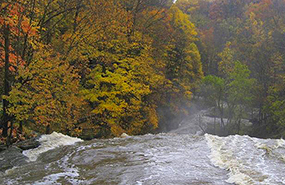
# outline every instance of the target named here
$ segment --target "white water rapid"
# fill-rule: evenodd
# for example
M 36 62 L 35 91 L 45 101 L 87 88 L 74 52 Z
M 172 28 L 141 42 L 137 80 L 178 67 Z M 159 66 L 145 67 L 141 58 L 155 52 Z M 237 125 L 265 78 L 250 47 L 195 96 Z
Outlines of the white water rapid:
M 48 135 L 42 135 L 39 140 L 39 141 L 41 144 L 38 148 L 29 150 L 23 151 L 23 154 L 28 157 L 30 161 L 36 161 L 38 156 L 42 153 L 43 153 L 61 146 L 72 145 L 76 143 L 77 142 L 83 142 L 83 140 L 76 138 L 71 137 L 61 134 L 62 133 L 53 132 L 52 134 Z
M 219 137 L 211 135 L 206 134 L 205 137 L 207 141 L 208 145 L 211 149 L 211 153 L 209 156 L 212 163 L 216 166 L 229 171 L 228 178 L 227 182 L 242 185 L 253 185 L 258 184 L 262 185 L 285 184 L 285 143 L 283 139 L 276 140 L 270 139 L 262 139 L 252 138 L 248 136 L 237 136 L 239 135 L 224 137 Z

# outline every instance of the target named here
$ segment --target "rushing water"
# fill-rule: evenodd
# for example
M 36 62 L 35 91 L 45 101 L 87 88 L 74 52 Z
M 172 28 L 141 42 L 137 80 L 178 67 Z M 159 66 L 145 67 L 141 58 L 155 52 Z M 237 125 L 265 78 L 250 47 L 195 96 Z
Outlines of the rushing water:
M 164 134 L 139 136 L 101 140 L 84 141 L 55 133 L 43 136 L 40 140 L 42 144 L 39 148 L 23 152 L 29 162 L 25 164 L 6 171 L 5 173 L 0 174 L 0 184 L 89 184 L 108 185 L 117 184 L 124 185 L 143 184 L 150 185 L 154 184 L 161 185 L 181 185 L 186 184 L 195 185 L 224 185 L 228 184 L 253 185 L 280 185 L 285 184 L 285 140 L 263 139 L 252 138 L 248 136 L 236 136 L 220 137 L 207 134 L 203 136 L 199 136 L 191 134 L 181 134 L 178 128 L 177 133 L 168 133 Z
M 16 167 L 5 172 L 0 179 L 0 184 L 103 184 L 139 184 L 216 184 L 218 185 L 236 183 L 237 184 L 285 184 L 285 144 L 284 140 L 265 140 L 253 138 L 246 136 L 231 136 L 223 138 L 211 135 L 199 136 L 169 133 L 169 134 L 148 135 L 124 138 L 124 139 L 119 138 L 104 140 L 97 140 L 82 142 L 78 139 L 70 138 L 56 134 L 45 136 L 42 140 L 43 144 L 42 148 L 32 150 L 25 153 L 29 158 L 30 162 L 22 166 Z M 57 142 L 61 147 L 54 148 Z M 67 146 L 63 146 L 63 141 L 66 141 Z M 46 152 L 45 148 L 51 149 Z M 75 145 L 70 144 L 77 141 Z

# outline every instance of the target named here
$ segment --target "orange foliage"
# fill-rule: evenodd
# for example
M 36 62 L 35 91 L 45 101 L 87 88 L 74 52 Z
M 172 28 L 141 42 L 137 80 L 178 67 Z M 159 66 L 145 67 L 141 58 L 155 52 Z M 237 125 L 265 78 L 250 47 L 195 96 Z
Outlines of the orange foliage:
M 11 66 L 9 67 L 10 71 L 14 72 L 17 70 L 17 66 L 21 66 L 25 65 L 24 59 L 22 58 L 22 54 L 19 50 L 20 46 L 19 39 L 21 37 L 27 37 L 26 39 L 37 36 L 37 29 L 26 15 L 26 13 L 25 9 L 21 3 L 22 2 L 16 1 L 16 2 L 10 3 L 1 3 L 0 22 L 0 24 L 2 28 L 6 27 L 9 28 L 10 34 L 10 38 L 9 36 L 10 41 L 9 52 L 10 50 L 9 57 L 10 62 L 9 60 Z M 3 47 L 0 47 L 0 67 L 3 67 L 4 56 L 5 56 Z M 0 40 L 1 46 L 4 46 L 4 40 L 3 36 L 0 36 Z

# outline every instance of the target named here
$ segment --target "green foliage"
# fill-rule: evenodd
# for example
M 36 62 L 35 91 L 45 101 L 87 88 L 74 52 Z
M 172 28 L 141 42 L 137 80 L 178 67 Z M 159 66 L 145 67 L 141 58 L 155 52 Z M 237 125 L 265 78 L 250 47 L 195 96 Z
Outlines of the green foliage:
M 280 137 L 280 136 L 284 136 L 285 124 L 285 107 L 284 92 L 283 94 L 284 88 L 284 79 L 282 74 L 282 81 L 279 81 L 279 84 L 277 84 L 271 87 L 269 91 L 269 95 L 267 97 L 267 103 L 265 107 L 264 106 L 264 111 L 268 112 L 271 115 L 269 119 L 270 123 L 274 123 L 270 125 L 267 125 L 267 129 L 272 130 L 272 126 L 275 129 L 273 133 Z
M 218 109 L 222 122 L 225 115 L 227 119 L 227 125 L 222 125 L 222 128 L 226 126 L 227 130 L 224 132 L 231 133 L 239 133 L 241 128 L 241 119 L 245 116 L 246 108 L 251 107 L 253 99 L 253 92 L 255 84 L 255 79 L 250 78 L 250 71 L 247 66 L 238 61 L 236 61 L 232 70 L 227 76 L 223 78 L 215 76 L 209 75 L 202 80 L 201 89 L 202 94 L 208 102 L 214 104 L 214 107 Z
M 206 99 L 210 102 L 212 103 L 214 102 L 216 106 L 219 102 L 220 101 L 224 100 L 225 96 L 226 84 L 224 79 L 216 76 L 210 75 L 203 77 L 203 79 L 201 85 L 201 92 Z
M 252 95 L 254 84 L 255 86 L 255 79 L 250 78 L 250 73 L 251 73 L 247 66 L 238 61 L 236 62 L 235 62 L 233 71 L 229 75 L 229 77 L 231 81 L 228 85 L 229 91 L 229 95 L 228 100 L 233 104 L 239 104 L 250 105 L 248 104 L 253 98 L 253 93 Z
M 225 90 L 224 99 L 228 105 L 227 116 L 232 115 L 232 120 L 238 120 L 243 111 L 239 111 L 244 108 L 257 110 L 251 116 L 262 126 L 258 129 L 267 127 L 269 134 L 262 137 L 269 136 L 271 131 L 275 136 L 284 132 L 284 127 L 280 126 L 283 119 L 281 115 L 283 111 L 282 101 L 284 98 L 282 91 L 279 87 L 284 87 L 284 78 L 282 74 L 284 73 L 285 56 L 283 52 L 285 46 L 283 41 L 285 24 L 285 5 L 284 1 L 270 1 L 266 0 L 256 1 L 243 0 L 241 1 L 219 0 L 213 1 L 203 0 L 199 1 L 185 0 L 179 0 L 175 3 L 184 13 L 188 14 L 190 20 L 194 22 L 197 27 L 199 42 L 198 46 L 201 53 L 204 73 L 208 75 L 218 76 L 224 79 L 225 83 Z M 235 61 L 240 61 L 242 65 L 236 63 Z M 243 105 L 242 107 L 237 105 Z

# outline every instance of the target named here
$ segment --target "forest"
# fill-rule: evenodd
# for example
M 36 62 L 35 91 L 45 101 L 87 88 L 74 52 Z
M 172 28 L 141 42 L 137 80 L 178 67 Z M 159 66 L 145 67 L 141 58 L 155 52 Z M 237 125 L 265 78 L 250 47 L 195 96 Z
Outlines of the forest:
M 222 135 L 237 134 L 247 134 L 258 137 L 278 137 L 285 136 L 285 55 L 283 51 L 285 47 L 285 0 L 178 0 L 174 3 L 170 0 L 27 0 L 1 0 L 0 9 L 0 86 L 1 114 L 0 135 L 1 142 L 9 144 L 32 137 L 37 133 L 50 133 L 54 131 L 86 139 L 116 137 L 124 133 L 135 135 L 171 130 L 176 125 L 168 124 L 179 118 L 191 114 L 189 108 L 194 101 L 201 101 L 208 106 L 214 107 L 214 114 L 222 121 L 216 134 Z M 240 122 L 245 118 L 250 119 L 253 125 L 245 130 Z

